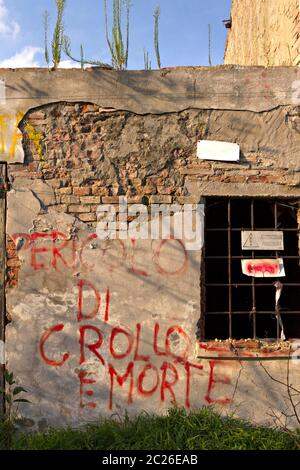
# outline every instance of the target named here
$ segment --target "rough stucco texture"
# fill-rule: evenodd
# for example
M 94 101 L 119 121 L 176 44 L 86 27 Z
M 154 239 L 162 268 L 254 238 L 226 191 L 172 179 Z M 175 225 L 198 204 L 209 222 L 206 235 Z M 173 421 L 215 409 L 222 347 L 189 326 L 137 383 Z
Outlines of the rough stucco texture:
M 232 21 L 232 26 L 229 32 L 225 56 L 225 64 L 234 64 L 251 66 L 256 65 L 271 66 L 300 65 L 300 9 L 299 0 L 233 0 L 231 13 Z
M 183 244 L 173 241 L 161 247 L 159 242 L 101 242 L 93 238 L 93 231 L 70 215 L 57 213 L 45 214 L 36 208 L 36 197 L 29 190 L 22 193 L 22 202 L 10 194 L 7 209 L 15 214 L 22 214 L 24 206 L 31 206 L 32 214 L 22 228 L 23 237 L 31 233 L 31 242 L 18 252 L 22 264 L 17 287 L 8 295 L 8 308 L 12 321 L 7 328 L 8 366 L 28 390 L 33 404 L 23 408 L 24 424 L 42 429 L 43 425 L 78 425 L 115 412 L 122 414 L 127 407 L 130 414 L 146 409 L 151 412 L 163 412 L 175 398 L 166 391 L 162 398 L 160 389 L 162 380 L 174 382 L 174 395 L 180 404 L 185 404 L 187 358 L 193 360 L 194 339 L 199 313 L 198 287 L 199 279 L 199 252 L 187 257 Z M 55 245 L 61 251 L 55 262 L 53 256 L 53 231 L 59 232 Z M 195 389 L 189 396 L 195 406 L 198 394 Z M 11 217 L 8 222 L 9 233 L 16 229 Z M 126 373 L 123 386 L 119 382 Z M 53 335 L 46 339 L 51 330 Z
M 195 408 L 209 404 L 219 405 L 225 411 L 238 409 L 239 415 L 262 422 L 267 421 L 268 405 L 282 410 L 287 404 L 279 389 L 269 396 L 270 380 L 260 373 L 259 364 L 241 366 L 240 362 L 199 361 L 196 354 L 207 349 L 196 341 L 200 311 L 200 251 L 186 251 L 185 241 L 100 241 L 95 238 L 96 209 L 99 203 L 116 203 L 118 195 L 127 195 L 129 202 L 166 203 L 196 202 L 207 194 L 271 195 L 299 195 L 299 166 L 297 154 L 300 144 L 298 107 L 286 106 L 264 112 L 208 110 L 188 110 L 177 113 L 140 115 L 123 111 L 108 111 L 91 104 L 56 103 L 29 112 L 24 118 L 39 137 L 38 142 L 31 139 L 21 122 L 25 163 L 11 165 L 8 169 L 10 184 L 7 221 L 8 255 L 7 314 L 10 321 L 6 329 L 8 366 L 29 391 L 29 397 L 33 404 L 22 406 L 23 423 L 31 429 L 43 429 L 47 426 L 79 425 L 125 409 L 134 414 L 143 411 L 163 413 L 173 404 Z M 237 164 L 201 161 L 196 159 L 196 142 L 201 138 L 236 141 L 241 144 L 242 160 Z M 270 369 L 277 377 L 286 372 L 273 362 Z

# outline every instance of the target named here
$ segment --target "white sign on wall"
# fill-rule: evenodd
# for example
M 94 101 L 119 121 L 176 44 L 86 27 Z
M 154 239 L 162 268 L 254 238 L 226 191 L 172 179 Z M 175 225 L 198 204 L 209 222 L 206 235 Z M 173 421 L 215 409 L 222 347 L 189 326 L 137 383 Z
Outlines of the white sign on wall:
M 282 231 L 242 231 L 241 236 L 242 250 L 284 250 L 284 246 L 283 233 Z
M 239 145 L 235 143 L 218 141 L 200 140 L 197 145 L 197 157 L 200 159 L 210 160 L 229 161 L 238 161 L 240 154 L 240 149 Z

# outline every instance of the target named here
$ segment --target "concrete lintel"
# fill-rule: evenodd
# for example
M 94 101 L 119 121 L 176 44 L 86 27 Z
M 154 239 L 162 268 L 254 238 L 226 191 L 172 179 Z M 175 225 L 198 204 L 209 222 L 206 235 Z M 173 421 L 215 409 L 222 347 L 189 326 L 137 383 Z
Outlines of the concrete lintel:
M 218 66 L 216 67 L 181 67 L 151 71 L 124 71 L 108 70 L 97 67 L 85 70 L 73 69 L 59 69 L 54 71 L 40 68 L 28 69 L 0 69 L 0 78 L 6 85 L 6 107 L 25 110 L 52 102 L 65 101 L 75 102 L 80 101 L 91 102 L 106 107 L 126 110 L 142 114 L 176 112 L 187 108 L 249 110 L 259 112 L 269 110 L 281 105 L 300 104 L 300 88 L 297 82 L 300 81 L 300 67 L 276 67 L 270 68 L 256 67 Z M 4 104 L 0 104 L 2 110 Z
M 186 188 L 189 194 L 195 195 L 198 197 L 205 196 L 217 196 L 226 197 L 230 196 L 235 197 L 263 197 L 294 198 L 300 198 L 300 187 L 289 187 L 277 184 L 271 184 L 251 183 L 247 184 L 243 183 L 221 183 L 215 184 L 215 182 L 187 181 L 186 184 Z

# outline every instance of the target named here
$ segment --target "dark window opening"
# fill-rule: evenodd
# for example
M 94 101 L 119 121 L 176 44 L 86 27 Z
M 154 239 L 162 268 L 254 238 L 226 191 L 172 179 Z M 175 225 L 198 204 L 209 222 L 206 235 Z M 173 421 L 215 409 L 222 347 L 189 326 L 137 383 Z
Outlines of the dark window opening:
M 279 280 L 283 286 L 279 304 L 279 311 L 283 322 L 286 339 L 300 338 L 300 276 L 299 231 L 297 219 L 298 201 L 248 198 L 206 198 L 204 265 L 203 300 L 202 307 L 204 316 L 202 336 L 207 340 L 232 338 L 233 339 L 253 338 L 264 339 L 280 339 L 281 331 L 275 304 L 276 288 L 273 283 Z M 284 239 L 284 250 L 277 251 L 267 250 L 243 250 L 241 244 L 241 230 L 282 231 Z M 249 277 L 242 273 L 241 259 L 269 259 L 284 258 L 285 277 L 275 278 L 267 277 L 263 278 Z

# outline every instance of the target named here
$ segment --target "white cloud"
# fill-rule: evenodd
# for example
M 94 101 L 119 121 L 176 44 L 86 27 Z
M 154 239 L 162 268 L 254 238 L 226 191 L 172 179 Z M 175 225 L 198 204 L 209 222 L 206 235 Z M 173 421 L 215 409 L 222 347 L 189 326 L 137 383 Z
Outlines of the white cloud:
M 77 62 L 75 62 L 69 59 L 65 59 L 67 60 L 63 60 L 59 63 L 58 68 L 80 68 L 81 66 L 81 64 Z
M 0 0 L 0 35 L 2 36 L 11 37 L 15 38 L 19 33 L 20 32 L 20 28 L 19 24 L 15 21 L 9 18 L 8 10 L 4 4 L 4 0 Z
M 13 56 L 7 59 L 0 61 L 0 68 L 7 68 L 36 67 L 40 67 L 39 63 L 35 59 L 36 54 L 43 52 L 42 48 L 30 46 L 25 46 L 21 51 L 17 53 Z
M 25 46 L 21 51 L 17 53 L 13 56 L 7 59 L 0 61 L 0 68 L 12 68 L 35 67 L 41 67 L 41 65 L 37 59 L 36 60 L 36 55 L 45 52 L 42 48 L 31 46 Z M 58 68 L 64 69 L 79 68 L 81 67 L 80 63 L 74 62 L 69 59 L 60 61 Z M 50 66 L 51 69 L 51 63 Z

